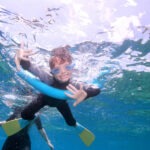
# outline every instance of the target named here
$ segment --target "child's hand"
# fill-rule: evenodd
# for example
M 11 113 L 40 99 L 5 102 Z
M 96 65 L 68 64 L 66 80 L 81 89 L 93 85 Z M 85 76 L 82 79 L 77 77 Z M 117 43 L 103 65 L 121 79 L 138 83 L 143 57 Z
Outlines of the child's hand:
M 72 94 L 66 93 L 65 93 L 67 96 L 71 98 L 76 100 L 73 105 L 76 106 L 80 103 L 87 97 L 87 93 L 83 90 L 83 85 L 80 85 L 80 89 L 79 90 L 75 87 L 73 85 L 69 84 L 67 87 L 67 90 Z
M 15 63 L 18 71 L 19 69 L 20 71 L 20 61 L 22 60 L 29 61 L 29 56 L 33 55 L 34 53 L 33 54 L 32 50 L 24 50 L 24 44 L 22 43 L 19 50 L 16 52 L 15 59 Z

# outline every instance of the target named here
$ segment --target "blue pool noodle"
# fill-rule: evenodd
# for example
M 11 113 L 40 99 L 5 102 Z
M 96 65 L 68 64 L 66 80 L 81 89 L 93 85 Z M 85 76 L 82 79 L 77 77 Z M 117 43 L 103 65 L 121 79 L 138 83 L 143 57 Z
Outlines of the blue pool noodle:
M 25 70 L 22 69 L 16 73 L 24 80 L 32 86 L 37 90 L 46 95 L 60 100 L 66 100 L 70 99 L 66 94 L 65 96 L 65 92 L 71 93 L 67 90 L 63 90 L 55 88 L 42 82 L 38 79 L 31 73 Z M 103 82 L 106 82 L 102 80 L 100 83 L 98 81 L 94 80 L 93 83 L 97 84 L 100 88 L 102 88 L 104 84 Z M 109 73 L 109 70 L 107 70 L 102 72 L 101 71 L 100 76 L 106 75 L 105 74 Z
M 24 80 L 36 89 L 42 93 L 46 95 L 60 100 L 64 100 L 69 99 L 65 94 L 66 91 L 67 93 L 67 90 L 63 90 L 55 88 L 42 82 L 29 72 L 22 69 L 16 73 Z

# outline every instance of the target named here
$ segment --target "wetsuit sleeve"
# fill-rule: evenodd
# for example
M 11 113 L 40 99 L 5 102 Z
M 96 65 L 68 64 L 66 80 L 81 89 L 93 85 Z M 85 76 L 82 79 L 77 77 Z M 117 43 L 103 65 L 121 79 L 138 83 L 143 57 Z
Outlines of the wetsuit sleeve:
M 78 90 L 80 88 L 80 84 L 83 84 L 83 88 L 84 90 L 87 94 L 87 95 L 86 99 L 90 97 L 93 97 L 98 95 L 98 93 L 99 95 L 101 91 L 100 88 L 94 85 L 89 85 L 81 83 L 76 82 L 72 82 L 74 83 L 70 83 L 73 84 Z
M 45 71 L 44 71 L 40 68 L 37 66 L 33 64 L 29 61 L 27 61 L 21 60 L 21 63 L 20 63 L 23 69 L 27 70 L 36 76 L 39 77 L 39 78 L 42 82 L 51 84 L 53 81 L 52 77 L 49 75 L 51 74 L 49 74 Z
M 99 95 L 101 91 L 100 88 L 97 87 L 93 85 L 89 85 L 91 86 L 84 86 L 84 89 L 87 94 L 87 95 L 86 99 L 90 97 L 93 97 L 98 95 L 98 93 Z

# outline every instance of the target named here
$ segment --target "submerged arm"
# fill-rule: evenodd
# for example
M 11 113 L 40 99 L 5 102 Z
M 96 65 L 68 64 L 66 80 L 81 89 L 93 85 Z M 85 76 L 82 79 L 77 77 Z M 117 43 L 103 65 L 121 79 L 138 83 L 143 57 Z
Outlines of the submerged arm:
M 47 143 L 51 150 L 54 150 L 54 147 L 51 142 L 50 139 L 49 139 L 47 134 L 45 130 L 42 126 L 42 125 L 41 121 L 39 117 L 37 117 L 37 119 L 35 121 L 37 127 L 41 135 Z
M 16 54 L 14 59 L 16 66 L 16 67 L 19 72 L 21 69 L 21 67 L 26 70 L 27 70 L 36 76 L 40 78 L 40 80 L 46 83 L 46 82 L 50 81 L 50 75 L 44 71 L 39 67 L 31 63 L 30 59 L 29 59 L 31 55 L 33 55 L 36 53 L 30 50 L 25 50 L 21 48 L 16 52 Z

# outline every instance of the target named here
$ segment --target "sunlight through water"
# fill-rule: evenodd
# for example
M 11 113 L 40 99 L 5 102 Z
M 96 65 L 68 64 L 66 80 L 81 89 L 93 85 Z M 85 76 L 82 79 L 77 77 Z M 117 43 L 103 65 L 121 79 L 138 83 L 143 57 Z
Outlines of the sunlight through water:
M 33 63 L 38 65 L 42 69 L 50 72 L 48 63 L 51 50 L 56 47 L 70 45 L 70 50 L 74 59 L 75 67 L 74 79 L 88 83 L 95 83 L 102 87 L 100 95 L 89 100 L 76 107 L 72 107 L 73 102 L 68 101 L 73 113 L 77 120 L 93 131 L 96 136 L 96 140 L 91 147 L 86 147 L 72 134 L 73 132 L 65 123 L 56 109 L 47 107 L 41 110 L 40 113 L 44 127 L 47 131 L 56 150 L 121 150 L 145 150 L 150 149 L 149 138 L 150 140 L 150 60 L 150 22 L 149 17 L 150 13 L 149 0 L 122 0 L 124 1 L 114 0 L 109 1 L 103 0 L 74 0 L 42 0 L 32 0 L 28 1 L 24 0 L 19 1 L 15 0 L 11 1 L 1 0 L 0 3 L 0 106 L 1 110 L 0 117 L 0 121 L 6 120 L 17 106 L 24 106 L 33 100 L 36 96 L 37 91 L 18 77 L 16 73 L 15 65 L 13 60 L 16 52 L 19 48 L 21 42 L 24 42 L 26 49 L 32 49 L 36 54 L 30 57 Z M 49 148 L 41 139 L 39 134 L 34 132 L 36 130 L 33 125 L 33 131 L 29 132 L 32 139 L 32 150 L 38 150 L 42 149 L 36 143 L 40 143 L 45 150 Z M 3 137 L 0 137 L 0 150 L 4 141 Z M 107 73 L 101 74 L 106 71 Z

